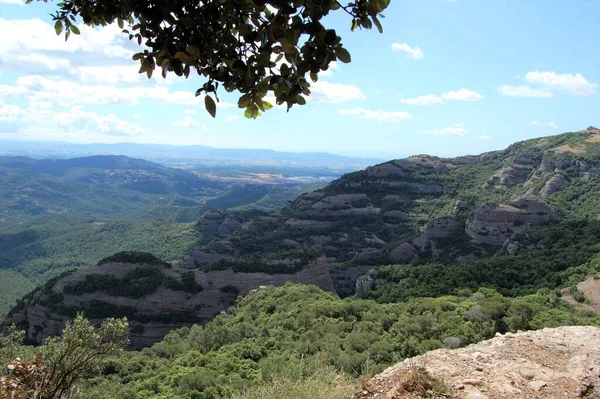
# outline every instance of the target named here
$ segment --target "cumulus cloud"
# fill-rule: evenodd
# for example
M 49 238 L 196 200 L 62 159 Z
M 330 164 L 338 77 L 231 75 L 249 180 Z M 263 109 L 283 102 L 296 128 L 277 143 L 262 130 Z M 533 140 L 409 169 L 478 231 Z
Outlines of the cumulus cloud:
M 334 103 L 337 103 L 354 100 L 361 100 L 366 98 L 362 92 L 361 89 L 352 85 L 340 84 L 320 80 L 311 84 L 311 98 L 316 101 L 322 101 Z
M 406 112 L 402 111 L 393 111 L 389 112 L 380 110 L 371 110 L 360 107 L 353 109 L 341 109 L 337 112 L 342 115 L 353 115 L 362 118 L 371 120 L 375 120 L 379 122 L 386 123 L 392 123 L 397 122 L 404 119 L 410 119 L 410 114 Z
M 536 121 L 530 122 L 531 125 L 542 126 L 548 126 L 554 128 L 558 128 L 559 126 L 554 122 L 547 122 L 543 123 Z
M 529 72 L 524 76 L 528 83 L 539 85 L 548 90 L 558 90 L 574 96 L 586 96 L 595 94 L 595 89 L 598 85 L 590 83 L 582 74 L 558 74 L 552 71 L 548 72 L 543 72 L 536 71 L 532 72 Z
M 413 105 L 431 105 L 433 104 L 442 103 L 443 101 L 442 97 L 432 94 L 428 94 L 430 95 L 425 95 L 413 98 L 405 98 L 401 99 L 401 102 L 406 104 Z
M 14 133 L 19 131 L 21 127 L 21 118 L 23 118 L 25 114 L 25 110 L 17 105 L 11 104 L 7 104 L 0 100 L 0 133 Z
M 86 111 L 81 107 L 75 107 L 66 112 L 54 113 L 52 120 L 59 127 L 68 130 L 72 130 L 81 133 L 100 133 L 105 135 L 128 136 L 139 135 L 145 131 L 140 127 L 118 118 L 114 114 L 100 115 L 98 113 Z
M 183 128 L 188 128 L 197 125 L 197 122 L 194 120 L 189 116 L 185 116 L 182 120 L 178 120 L 172 123 L 176 126 Z
M 535 89 L 527 85 L 521 86 L 516 86 L 504 85 L 499 88 L 499 91 L 502 95 L 510 97 L 531 97 L 548 98 L 553 96 L 552 92 L 542 89 Z
M 440 95 L 430 94 L 412 98 L 404 98 L 400 100 L 403 103 L 411 105 L 430 105 L 442 103 L 445 101 L 479 101 L 483 99 L 482 95 L 474 91 L 463 88 L 461 89 L 444 93 Z
M 0 85 L 0 96 L 7 98 L 16 98 L 41 101 L 42 100 L 50 102 L 55 106 L 67 107 L 72 105 L 91 104 L 97 105 L 116 104 L 139 104 L 143 100 L 154 100 L 173 104 L 188 105 L 202 104 L 204 100 L 203 95 L 196 97 L 192 91 L 175 91 L 166 86 L 134 86 L 136 87 L 109 85 L 89 85 L 76 82 L 49 78 L 37 75 L 30 75 L 17 78 L 15 85 Z M 219 107 L 233 107 L 232 103 L 220 102 Z
M 439 129 L 425 130 L 419 130 L 418 133 L 421 134 L 426 134 L 438 136 L 465 136 L 469 131 L 465 128 L 467 124 L 463 123 L 457 123 L 451 126 Z
M 25 0 L 0 0 L 0 4 L 8 4 L 23 5 L 25 4 L 24 1 Z
M 483 140 L 487 140 L 491 139 L 491 136 L 487 135 L 482 135 L 478 137 L 479 139 Z
M 421 49 L 418 46 L 412 47 L 406 43 L 392 43 L 392 50 L 395 52 L 399 52 L 405 54 L 409 58 L 415 60 L 422 60 L 425 56 Z
M 589 81 L 581 73 L 571 74 L 567 73 L 561 74 L 551 71 L 534 71 L 526 73 L 524 77 L 528 85 L 517 86 L 505 85 L 500 87 L 499 90 L 502 95 L 513 97 L 552 97 L 555 92 L 563 93 L 574 96 L 588 96 L 596 94 L 596 89 L 598 85 Z
M 463 88 L 455 91 L 449 91 L 441 95 L 444 100 L 467 101 L 478 101 L 483 99 L 482 95 L 473 91 Z

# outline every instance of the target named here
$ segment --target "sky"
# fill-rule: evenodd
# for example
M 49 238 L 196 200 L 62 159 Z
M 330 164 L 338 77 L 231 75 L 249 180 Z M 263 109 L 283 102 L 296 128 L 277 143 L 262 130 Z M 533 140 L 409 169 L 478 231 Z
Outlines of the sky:
M 138 73 L 139 64 L 130 58 L 138 48 L 116 26 L 94 29 L 80 25 L 81 36 L 73 36 L 66 42 L 55 34 L 50 16 L 55 2 L 24 4 L 24 0 L 0 0 L 0 139 L 49 140 L 94 143 L 138 142 L 183 145 L 199 144 L 227 148 L 262 148 L 293 152 L 320 151 L 346 155 L 395 158 L 424 153 L 441 156 L 473 154 L 504 148 L 516 141 L 583 129 L 590 125 L 600 125 L 600 0 L 392 0 L 382 19 L 384 33 L 364 30 L 350 31 L 350 18 L 342 12 L 335 12 L 325 20 L 326 27 L 335 29 L 352 56 L 351 64 L 337 63 L 310 86 L 313 94 L 306 105 L 287 110 L 275 107 L 255 120 L 247 120 L 236 104 L 239 94 L 222 92 L 215 120 L 204 110 L 203 99 L 194 97 L 195 90 L 204 83 L 201 77 L 180 78 L 174 76 L 148 78 Z

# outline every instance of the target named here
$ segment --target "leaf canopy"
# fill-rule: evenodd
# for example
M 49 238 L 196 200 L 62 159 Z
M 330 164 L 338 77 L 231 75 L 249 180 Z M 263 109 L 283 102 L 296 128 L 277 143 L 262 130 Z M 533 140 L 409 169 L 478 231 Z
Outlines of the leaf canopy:
M 350 54 L 342 45 L 341 38 L 334 29 L 328 29 L 321 22 L 330 12 L 339 10 L 351 16 L 351 28 L 371 29 L 374 24 L 381 33 L 382 28 L 378 18 L 389 5 L 390 0 L 357 0 L 344 4 L 336 0 L 172 0 L 168 1 L 160 0 L 64 0 L 57 4 L 56 13 L 52 14 L 57 34 L 80 34 L 75 22 L 81 19 L 86 26 L 105 26 L 116 22 L 131 39 L 145 46 L 144 50 L 134 54 L 132 58 L 140 63 L 139 73 L 144 73 L 150 78 L 155 69 L 160 68 L 164 77 L 171 73 L 188 78 L 192 70 L 207 80 L 195 94 L 214 94 L 218 102 L 217 91 L 221 85 L 227 92 L 238 91 L 241 95 L 238 106 L 245 109 L 246 116 L 254 118 L 267 108 L 261 100 L 271 92 L 278 106 L 286 103 L 288 111 L 294 104 L 305 105 L 305 97 L 310 95 L 310 84 L 306 78 L 307 73 L 313 81 L 317 81 L 319 72 L 327 70 L 333 61 L 350 62 Z M 214 117 L 217 111 L 212 100 L 205 100 L 207 111 Z

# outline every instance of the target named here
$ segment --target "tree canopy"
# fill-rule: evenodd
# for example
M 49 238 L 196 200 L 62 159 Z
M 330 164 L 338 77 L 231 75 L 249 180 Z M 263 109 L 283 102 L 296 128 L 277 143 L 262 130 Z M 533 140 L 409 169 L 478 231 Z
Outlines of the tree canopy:
M 205 94 L 205 107 L 214 118 L 217 105 L 212 97 L 219 101 L 217 93 L 220 86 L 229 92 L 239 91 L 238 107 L 245 109 L 245 116 L 253 118 L 273 106 L 263 99 L 272 92 L 278 105 L 286 104 L 288 110 L 295 104 L 303 105 L 310 94 L 308 75 L 313 82 L 317 81 L 319 72 L 327 70 L 333 61 L 350 62 L 351 57 L 335 30 L 326 28 L 321 21 L 332 11 L 346 12 L 350 17 L 352 30 L 359 28 L 371 29 L 373 25 L 382 33 L 381 16 L 391 0 L 357 0 L 344 4 L 336 0 L 175 0 L 171 1 L 155 0 L 140 1 L 130 0 L 65 0 L 57 4 L 56 13 L 52 14 L 57 34 L 64 34 L 66 40 L 71 33 L 79 35 L 78 20 L 89 26 L 106 26 L 115 22 L 129 38 L 146 47 L 143 51 L 133 54 L 132 58 L 140 63 L 140 73 L 146 73 L 149 78 L 158 67 L 165 78 L 171 71 L 178 76 L 189 77 L 192 71 L 205 78 L 205 83 L 196 91 L 196 95 Z

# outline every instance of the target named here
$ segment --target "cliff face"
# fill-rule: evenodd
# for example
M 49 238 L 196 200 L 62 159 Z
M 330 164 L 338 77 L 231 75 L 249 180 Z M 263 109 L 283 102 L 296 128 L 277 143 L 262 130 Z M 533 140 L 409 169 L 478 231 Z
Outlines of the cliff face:
M 557 399 L 588 398 L 600 398 L 600 329 L 595 327 L 561 327 L 514 334 L 509 333 L 464 348 L 452 350 L 446 349 L 436 350 L 405 361 L 389 368 L 366 383 L 359 395 L 360 399 L 423 398 L 439 397 L 468 399 L 551 398 Z M 433 391 L 423 394 L 424 383 L 435 379 L 445 386 L 445 392 L 437 397 Z
M 262 286 L 273 285 L 278 286 L 290 282 L 316 285 L 327 291 L 333 291 L 333 284 L 324 258 L 317 258 L 295 273 L 266 274 L 261 272 L 251 273 L 235 272 L 231 269 L 207 271 L 196 269 L 167 268 L 145 264 L 109 263 L 80 270 L 65 276 L 34 293 L 6 322 L 16 324 L 27 331 L 27 339 L 40 344 L 46 337 L 59 334 L 66 320 L 72 318 L 75 312 L 81 311 L 95 322 L 110 316 L 127 316 L 130 322 L 131 348 L 147 347 L 160 340 L 171 330 L 187 325 L 207 322 L 232 305 L 238 295 L 245 295 L 252 290 Z M 126 282 L 120 289 L 113 288 Z

